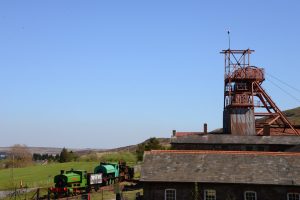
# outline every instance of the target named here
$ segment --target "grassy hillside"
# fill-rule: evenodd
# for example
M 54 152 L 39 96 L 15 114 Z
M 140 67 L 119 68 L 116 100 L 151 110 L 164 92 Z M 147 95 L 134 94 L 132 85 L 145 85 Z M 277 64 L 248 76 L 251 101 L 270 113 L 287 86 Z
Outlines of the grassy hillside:
M 81 161 L 96 161 L 113 162 L 117 162 L 121 160 L 126 161 L 127 165 L 133 166 L 135 165 L 137 161 L 136 156 L 134 153 L 126 151 L 121 151 L 117 152 L 113 151 L 114 152 L 110 152 L 106 151 L 108 152 L 90 152 L 86 154 L 81 155 L 79 159 Z
M 106 152 L 125 152 L 123 151 L 131 152 L 135 152 L 139 144 L 143 144 L 147 143 L 150 139 L 150 138 L 138 144 L 134 145 L 133 145 L 122 147 L 117 148 L 113 149 L 106 150 Z M 160 145 L 164 146 L 166 148 L 170 147 L 170 138 L 155 138 L 159 141 Z M 171 133 L 170 136 L 171 138 Z M 103 152 L 105 152 L 104 150 Z
M 300 107 L 298 107 L 296 108 L 284 111 L 285 114 L 292 123 L 293 124 L 298 125 L 296 126 L 300 126 Z
M 45 165 L 38 165 L 24 168 L 8 169 L 0 170 L 0 190 L 8 189 L 13 187 L 13 179 L 15 186 L 19 187 L 21 179 L 23 183 L 23 186 L 27 185 L 29 187 L 47 187 L 52 186 L 54 176 L 60 173 L 60 170 L 70 170 L 71 168 L 78 169 L 84 169 L 88 171 L 93 171 L 94 167 L 99 163 L 97 162 L 71 162 L 67 163 L 57 163 Z
M 298 128 L 300 128 L 300 107 L 299 107 L 292 109 L 283 111 L 283 112 L 288 119 L 292 124 L 293 125 Z M 259 119 L 257 119 L 257 122 L 265 122 L 267 118 L 268 117 L 263 117 Z

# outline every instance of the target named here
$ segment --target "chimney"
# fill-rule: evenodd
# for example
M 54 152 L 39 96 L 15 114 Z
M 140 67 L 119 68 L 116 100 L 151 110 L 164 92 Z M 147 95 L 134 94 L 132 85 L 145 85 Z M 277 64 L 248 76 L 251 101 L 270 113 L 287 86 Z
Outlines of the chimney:
M 204 133 L 207 134 L 207 123 L 204 123 Z
M 176 130 L 173 130 L 172 132 L 172 136 L 175 137 L 176 135 Z

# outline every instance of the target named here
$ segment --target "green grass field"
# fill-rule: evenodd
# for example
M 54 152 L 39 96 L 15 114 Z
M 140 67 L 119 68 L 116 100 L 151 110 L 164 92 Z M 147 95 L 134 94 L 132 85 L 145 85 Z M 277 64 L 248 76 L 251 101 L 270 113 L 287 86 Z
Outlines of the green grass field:
M 45 165 L 38 165 L 22 168 L 8 169 L 4 169 L 0 170 L 0 190 L 5 190 L 20 186 L 20 182 L 22 181 L 24 186 L 28 186 L 29 188 L 36 187 L 48 187 L 53 185 L 53 180 L 54 176 L 60 173 L 60 170 L 70 170 L 71 168 L 78 169 L 83 169 L 89 172 L 93 172 L 94 168 L 99 162 L 70 162 L 68 163 L 56 163 Z
M 127 164 L 133 166 L 136 162 L 136 158 L 135 154 L 127 152 L 112 152 L 108 153 L 102 153 L 98 156 L 97 153 L 94 161 L 90 161 L 84 160 L 88 157 L 83 155 L 80 162 L 55 163 L 51 163 L 46 165 L 36 165 L 28 167 L 23 168 L 5 169 L 0 169 L 0 190 L 6 190 L 11 189 L 16 187 L 19 188 L 20 186 L 20 182 L 22 181 L 23 187 L 27 186 L 28 188 L 39 187 L 48 187 L 53 185 L 53 180 L 54 176 L 60 173 L 60 170 L 80 169 L 86 170 L 89 172 L 93 172 L 94 168 L 99 164 L 99 160 L 101 161 L 116 162 L 119 160 L 123 160 L 127 162 Z
M 98 165 L 100 161 L 115 162 L 122 160 L 126 161 L 128 165 L 133 166 L 136 164 L 136 158 L 135 154 L 128 152 L 106 152 L 104 153 L 95 153 L 90 155 L 86 155 L 81 157 L 79 162 L 56 163 L 52 163 L 45 165 L 36 165 L 28 167 L 21 168 L 7 169 L 0 169 L 0 190 L 9 190 L 13 191 L 15 187 L 16 188 L 20 188 L 20 182 L 22 181 L 23 187 L 34 188 L 41 188 L 40 193 L 42 196 L 47 194 L 47 188 L 53 186 L 53 182 L 54 176 L 60 173 L 60 170 L 81 169 L 86 170 L 89 172 L 93 172 L 94 168 Z M 114 199 L 115 195 L 113 191 L 101 191 L 99 192 L 93 192 L 91 195 L 91 199 L 104 200 L 110 199 Z M 17 199 L 29 199 L 35 194 L 36 190 L 31 192 L 18 195 Z M 125 192 L 122 194 L 129 200 L 134 199 L 136 192 L 143 192 L 140 190 L 137 191 Z M 14 197 L 8 196 L 4 200 L 14 199 Z M 139 176 L 139 171 L 135 174 Z

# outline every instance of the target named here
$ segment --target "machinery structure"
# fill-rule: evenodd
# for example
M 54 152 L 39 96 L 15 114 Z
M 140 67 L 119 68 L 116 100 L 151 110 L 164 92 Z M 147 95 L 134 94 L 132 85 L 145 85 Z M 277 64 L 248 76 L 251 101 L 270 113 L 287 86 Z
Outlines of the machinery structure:
M 297 131 L 271 98 L 261 86 L 265 78 L 265 73 L 264 69 L 250 65 L 250 55 L 255 51 L 250 49 L 242 50 L 234 50 L 228 49 L 221 52 L 225 57 L 224 95 L 223 126 L 224 133 L 229 133 L 235 135 L 262 135 L 265 126 L 274 129 L 279 129 L 282 134 L 286 130 L 290 130 L 290 134 L 299 135 Z

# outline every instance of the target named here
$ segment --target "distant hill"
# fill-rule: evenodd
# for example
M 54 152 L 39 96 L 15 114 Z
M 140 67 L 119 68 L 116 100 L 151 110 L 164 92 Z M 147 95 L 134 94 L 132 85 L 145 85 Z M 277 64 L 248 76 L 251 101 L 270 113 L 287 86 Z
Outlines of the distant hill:
M 92 152 L 104 153 L 113 152 L 125 152 L 123 151 L 130 152 L 135 152 L 139 144 L 143 144 L 148 142 L 149 139 L 146 140 L 138 144 L 132 145 L 121 147 L 110 149 L 103 149 L 99 150 L 95 149 L 86 149 L 78 150 L 75 152 L 79 155 L 84 155 L 88 154 Z M 157 138 L 160 144 L 161 145 L 165 147 L 170 147 L 170 138 Z
M 300 107 L 298 107 L 296 108 L 287 110 L 283 111 L 282 111 L 294 127 L 299 128 L 300 128 Z M 268 117 L 263 117 L 258 119 L 255 121 L 262 123 L 260 122 L 265 122 L 267 118 Z
M 291 122 L 293 125 L 300 126 L 300 107 L 298 107 L 296 108 L 284 111 L 284 113 Z
M 135 152 L 136 150 L 138 145 L 141 144 L 147 143 L 150 139 L 148 139 L 143 142 L 135 145 L 133 145 L 122 147 L 111 149 L 105 150 L 103 151 L 116 152 L 124 151 Z M 170 138 L 155 138 L 159 141 L 160 145 L 164 146 L 165 147 L 169 147 L 170 145 Z
M 135 152 L 137 147 L 139 144 L 134 144 L 136 145 L 132 145 L 121 147 L 110 149 L 91 149 L 87 148 L 83 149 L 71 149 L 67 148 L 67 149 L 77 153 L 77 154 L 82 155 L 88 154 L 92 152 L 120 152 L 124 151 Z M 33 153 L 46 154 L 60 154 L 60 153 L 62 150 L 62 148 L 50 147 L 28 147 L 29 151 L 33 154 Z M 157 138 L 159 141 L 161 145 L 166 147 L 170 146 L 170 138 Z M 0 152 L 9 152 L 11 147 L 0 147 Z M 146 140 L 140 144 L 145 143 L 150 139 L 148 139 Z
M 46 154 L 59 154 L 61 152 L 62 148 L 48 147 L 28 147 L 29 151 L 33 154 L 33 153 Z M 11 148 L 12 147 L 0 147 L 0 152 L 9 152 Z
M 35 153 L 44 154 L 51 154 L 53 155 L 60 154 L 62 150 L 62 148 L 54 147 L 30 147 L 30 146 L 28 147 L 29 151 L 33 154 Z M 101 151 L 101 149 L 77 149 L 67 148 L 68 150 L 72 150 L 73 152 L 90 151 Z M 0 147 L 0 152 L 9 152 L 11 148 L 11 147 Z

